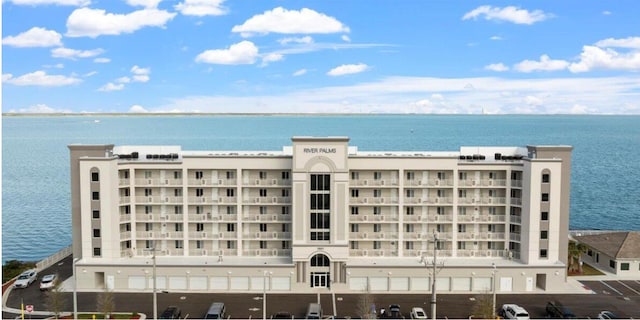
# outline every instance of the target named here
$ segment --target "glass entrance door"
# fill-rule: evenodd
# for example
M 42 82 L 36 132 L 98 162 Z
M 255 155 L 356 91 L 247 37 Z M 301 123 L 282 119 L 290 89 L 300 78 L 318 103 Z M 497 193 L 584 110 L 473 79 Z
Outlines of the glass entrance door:
M 312 272 L 311 275 L 311 287 L 323 287 L 328 288 L 330 285 L 330 276 L 328 272 Z

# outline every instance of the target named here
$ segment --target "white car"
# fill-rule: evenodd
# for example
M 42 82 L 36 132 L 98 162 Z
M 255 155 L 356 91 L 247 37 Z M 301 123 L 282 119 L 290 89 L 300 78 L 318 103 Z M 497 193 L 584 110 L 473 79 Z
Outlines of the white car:
M 25 271 L 21 274 L 18 277 L 14 283 L 14 288 L 26 288 L 37 279 L 37 273 L 36 269 L 32 269 Z
M 505 318 L 508 319 L 524 320 L 528 320 L 531 318 L 530 317 L 528 313 L 525 309 L 518 305 L 514 304 L 504 304 L 500 310 L 500 315 Z
M 410 314 L 412 320 L 413 319 L 428 319 L 427 315 L 423 308 L 419 307 L 413 307 Z
M 46 275 L 41 279 L 40 286 L 40 290 L 42 291 L 50 289 L 54 287 L 57 283 L 57 276 L 54 274 L 48 274 L 50 275 Z
M 599 313 L 598 318 L 599 319 L 607 320 L 610 319 L 619 319 L 619 317 L 613 313 L 609 311 L 603 311 Z

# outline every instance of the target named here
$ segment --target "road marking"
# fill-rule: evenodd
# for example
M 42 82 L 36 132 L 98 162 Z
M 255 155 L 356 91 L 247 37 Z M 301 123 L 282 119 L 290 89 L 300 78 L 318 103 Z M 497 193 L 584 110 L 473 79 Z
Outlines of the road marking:
M 624 286 L 638 295 L 640 295 L 640 292 L 637 291 L 626 284 L 622 282 L 619 279 L 618 282 Z
M 601 280 L 600 281 L 600 282 L 609 288 L 617 293 L 622 296 L 624 296 L 621 292 L 617 290 L 605 282 Z

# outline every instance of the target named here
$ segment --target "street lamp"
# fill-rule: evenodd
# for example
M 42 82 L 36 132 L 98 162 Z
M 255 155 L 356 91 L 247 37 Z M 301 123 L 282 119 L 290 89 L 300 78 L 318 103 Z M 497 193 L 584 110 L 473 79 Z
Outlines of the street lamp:
M 157 242 L 153 241 L 153 245 L 151 248 L 145 249 L 152 251 L 152 258 L 153 266 L 152 270 L 153 284 L 152 292 L 153 298 L 153 320 L 157 319 L 157 302 L 156 283 L 157 279 L 156 278 L 156 243 Z
M 492 313 L 494 319 L 496 316 L 496 278 L 497 268 L 495 263 L 492 263 L 493 270 L 492 273 L 492 285 L 493 289 L 492 304 Z
M 73 283 L 74 281 L 73 294 L 73 319 L 77 319 L 77 278 L 75 274 L 76 266 L 76 262 L 81 258 L 73 258 L 72 265 Z
M 266 270 L 263 273 L 263 294 L 262 301 L 263 307 L 262 305 L 263 313 L 263 320 L 266 320 L 266 279 L 267 275 L 272 274 L 272 273 Z
M 431 306 L 432 320 L 436 320 L 436 270 L 437 262 L 436 264 L 437 254 L 437 245 L 438 241 L 436 232 L 435 234 L 434 232 L 434 255 L 433 262 L 432 281 L 432 285 Z

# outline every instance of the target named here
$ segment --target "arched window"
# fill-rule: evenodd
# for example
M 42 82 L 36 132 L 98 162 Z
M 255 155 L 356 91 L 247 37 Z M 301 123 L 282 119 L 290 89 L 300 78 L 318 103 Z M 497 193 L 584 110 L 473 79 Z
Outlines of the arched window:
M 311 259 L 311 266 L 314 267 L 329 267 L 330 265 L 330 261 L 328 257 L 326 255 L 322 254 L 315 254 Z
M 545 168 L 542 172 L 541 181 L 543 183 L 550 183 L 550 170 L 546 169 Z

